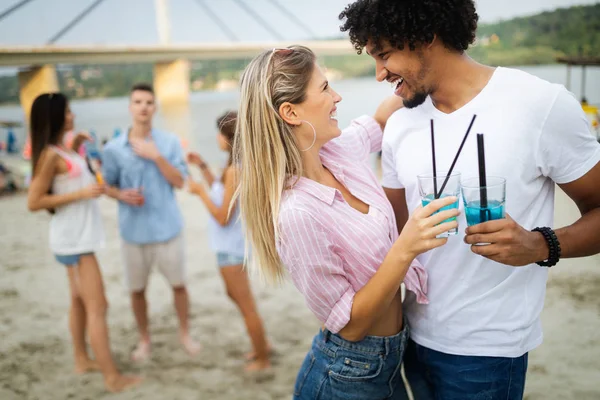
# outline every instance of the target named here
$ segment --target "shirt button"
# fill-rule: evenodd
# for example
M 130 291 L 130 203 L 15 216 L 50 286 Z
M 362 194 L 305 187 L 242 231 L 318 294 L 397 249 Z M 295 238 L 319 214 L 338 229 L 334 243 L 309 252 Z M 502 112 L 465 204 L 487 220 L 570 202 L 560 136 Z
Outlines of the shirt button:
M 351 364 L 350 363 L 350 362 L 347 358 L 345 361 L 346 366 L 347 365 Z

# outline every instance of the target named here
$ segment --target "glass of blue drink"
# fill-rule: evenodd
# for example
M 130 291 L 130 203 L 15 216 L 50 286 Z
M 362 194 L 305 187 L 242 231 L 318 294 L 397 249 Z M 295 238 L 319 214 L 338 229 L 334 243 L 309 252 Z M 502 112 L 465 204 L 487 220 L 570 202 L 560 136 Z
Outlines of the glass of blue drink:
M 455 196 L 458 201 L 442 208 L 437 212 L 460 207 L 459 206 L 458 198 L 460 194 L 460 172 L 455 172 L 450 174 L 450 176 L 446 173 L 438 173 L 435 178 L 433 173 L 421 174 L 417 176 L 418 180 L 419 190 L 421 196 L 423 208 L 435 199 L 435 193 L 437 193 L 438 198 L 442 198 L 450 196 Z M 447 237 L 458 234 L 458 229 L 454 228 L 437 236 L 438 238 Z M 453 217 L 442 222 L 448 222 L 456 220 L 458 217 Z M 447 176 L 448 178 L 445 186 L 444 186 Z
M 489 221 L 505 218 L 506 180 L 500 177 L 492 177 L 488 176 L 486 179 L 486 187 L 481 187 L 479 177 L 463 180 L 461 184 L 466 217 L 468 226 L 470 226 Z

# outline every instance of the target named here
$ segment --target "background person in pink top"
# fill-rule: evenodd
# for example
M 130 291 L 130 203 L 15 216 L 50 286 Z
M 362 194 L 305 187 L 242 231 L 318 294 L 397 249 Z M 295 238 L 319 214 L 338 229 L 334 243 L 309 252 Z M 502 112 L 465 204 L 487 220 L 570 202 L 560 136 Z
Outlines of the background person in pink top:
M 95 253 L 104 244 L 104 231 L 100 209 L 96 199 L 105 192 L 105 186 L 97 183 L 84 158 L 75 151 L 90 136 L 80 133 L 75 136 L 70 148 L 64 145 L 64 133 L 73 129 L 74 119 L 67 97 L 61 93 L 46 93 L 38 96 L 32 104 L 30 119 L 32 158 L 32 180 L 28 195 L 28 207 L 30 211 L 48 210 L 51 215 L 49 234 L 50 247 L 57 261 L 66 267 L 70 291 L 69 329 L 71 333 L 76 374 L 81 374 L 101 370 L 106 388 L 110 392 L 119 392 L 137 385 L 141 382 L 141 378 L 121 374 L 111 354 L 107 321 L 107 303 L 102 275 Z M 86 335 L 89 340 L 95 359 L 91 359 L 87 348 Z
M 400 286 L 404 279 L 407 289 L 415 292 L 420 301 L 426 302 L 426 276 L 422 267 L 412 261 L 418 254 L 444 244 L 447 239 L 435 239 L 436 235 L 456 226 L 455 222 L 441 223 L 459 212 L 453 209 L 431 216 L 434 212 L 457 200 L 451 197 L 436 201 L 414 213 L 399 238 L 393 210 L 369 164 L 369 153 L 381 150 L 383 125 L 389 116 L 402 105 L 398 98 L 390 98 L 382 103 L 373 117 L 364 116 L 355 120 L 342 133 L 335 118 L 337 105 L 341 98 L 329 85 L 311 50 L 300 45 L 264 52 L 249 63 L 241 78 L 241 96 L 236 139 L 234 144 L 235 164 L 240 166 L 240 208 L 248 239 L 253 247 L 250 267 L 275 280 L 282 278 L 286 269 L 309 307 L 324 326 L 317 335 L 297 377 L 294 395 L 296 399 L 407 399 L 400 372 L 403 351 L 408 339 L 408 326 L 403 322 Z

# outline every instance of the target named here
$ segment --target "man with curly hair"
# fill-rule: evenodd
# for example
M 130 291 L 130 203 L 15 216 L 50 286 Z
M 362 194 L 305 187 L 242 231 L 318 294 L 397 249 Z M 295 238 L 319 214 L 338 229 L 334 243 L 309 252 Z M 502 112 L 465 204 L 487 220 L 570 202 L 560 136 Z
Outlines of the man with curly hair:
M 383 185 L 396 213 L 399 231 L 403 227 L 410 211 L 421 204 L 416 175 L 432 171 L 430 121 L 434 121 L 438 171 L 448 170 L 471 121 L 476 118 L 455 168 L 465 178 L 478 176 L 476 133 L 485 133 L 487 174 L 506 178 L 506 218 L 467 227 L 465 238 L 451 237 L 445 245 L 419 257 L 429 274 L 428 305 L 421 304 L 408 292 L 404 305 L 411 329 L 412 338 L 405 354 L 405 371 L 416 399 L 522 399 L 529 351 L 542 344 L 541 312 L 543 307 L 548 269 L 561 258 L 588 256 L 600 252 L 600 191 L 596 188 L 600 178 L 600 146 L 593 137 L 579 103 L 563 86 L 550 83 L 516 69 L 485 66 L 474 61 L 465 52 L 475 39 L 478 17 L 473 0 L 358 0 L 348 6 L 339 16 L 358 53 L 364 49 L 376 62 L 376 80 L 390 82 L 396 95 L 402 97 L 406 107 L 396 112 L 386 125 L 383 147 Z M 556 183 L 580 208 L 582 217 L 572 225 L 552 231 Z M 467 225 L 462 215 L 459 224 Z

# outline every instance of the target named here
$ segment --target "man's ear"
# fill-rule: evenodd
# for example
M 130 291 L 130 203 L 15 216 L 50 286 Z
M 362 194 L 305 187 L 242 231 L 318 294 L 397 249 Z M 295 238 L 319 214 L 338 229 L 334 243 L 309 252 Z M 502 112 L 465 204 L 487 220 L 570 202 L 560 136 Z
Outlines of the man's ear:
M 432 40 L 426 45 L 426 49 L 431 49 L 431 48 L 437 41 L 437 34 L 434 34 L 434 36 Z

